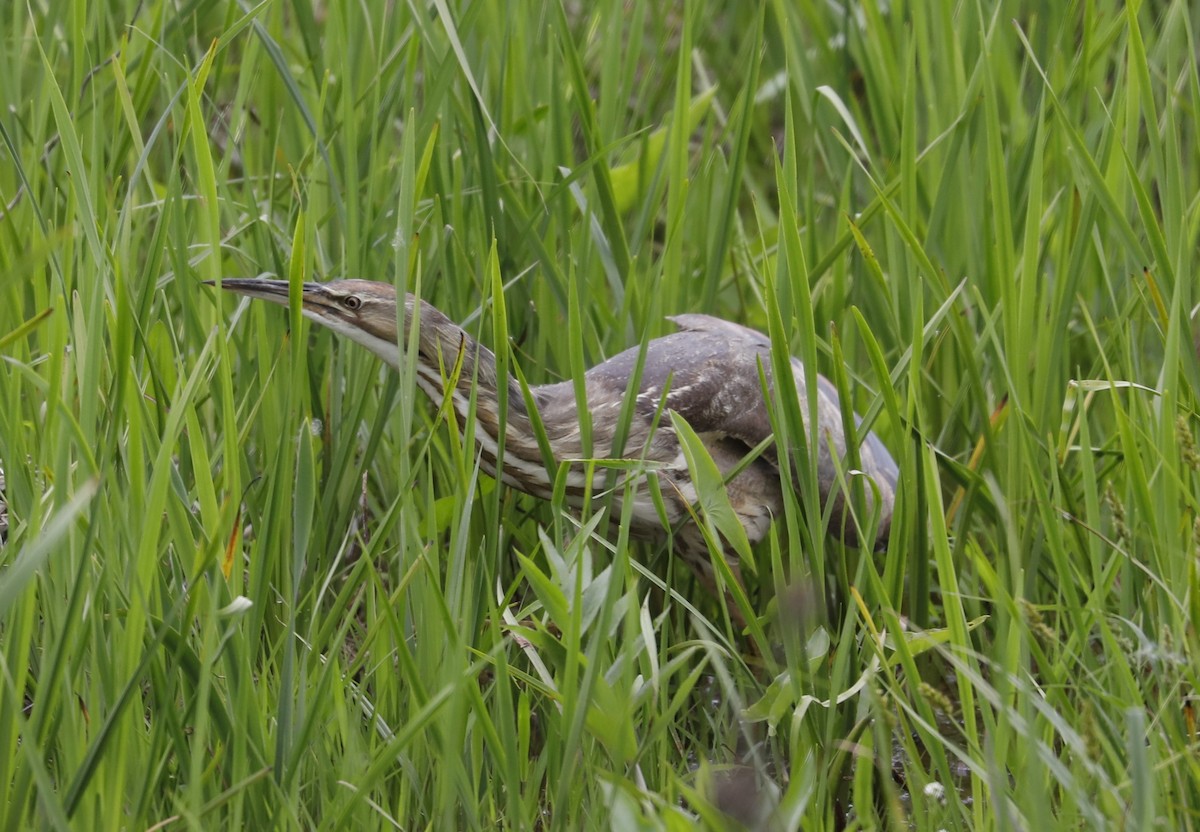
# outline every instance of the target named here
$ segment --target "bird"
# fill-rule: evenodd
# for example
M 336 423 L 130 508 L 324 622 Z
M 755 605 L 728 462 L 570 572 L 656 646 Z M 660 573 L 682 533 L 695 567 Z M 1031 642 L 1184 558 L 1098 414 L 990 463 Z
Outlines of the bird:
M 747 456 L 772 435 L 768 398 L 776 394 L 768 337 L 756 330 L 709 315 L 689 313 L 669 317 L 678 331 L 648 341 L 639 379 L 629 384 L 638 367 L 639 347 L 628 349 L 587 370 L 582 381 L 591 422 L 590 446 L 603 452 L 612 449 L 629 393 L 636 397 L 620 456 L 642 461 L 641 478 L 656 478 L 661 500 L 655 500 L 645 480 L 632 489 L 615 489 L 612 517 L 620 517 L 623 494 L 633 494 L 630 532 L 635 538 L 661 540 L 670 532 L 673 550 L 710 591 L 718 586 L 707 540 L 694 521 L 698 496 L 677 431 L 664 411 L 677 413 L 699 437 L 724 478 L 729 501 L 751 545 L 762 539 L 784 508 L 784 486 L 776 450 L 770 446 L 744 465 Z M 571 381 L 529 386 L 528 404 L 517 379 L 499 376 L 495 354 L 437 308 L 408 292 L 401 299 L 392 283 L 357 279 L 302 283 L 300 297 L 304 317 L 367 349 L 395 371 L 405 366 L 400 321 L 405 335 L 416 327 L 415 383 L 440 410 L 447 400 L 461 428 L 473 419 L 481 469 L 509 486 L 543 499 L 552 499 L 558 465 L 568 462 L 566 497 L 575 506 L 601 491 L 607 471 L 587 467 L 575 386 Z M 838 487 L 838 472 L 847 452 L 841 405 L 836 386 L 792 357 L 790 383 L 794 383 L 809 436 L 818 442 L 817 478 L 822 506 L 833 499 L 831 528 L 839 530 L 846 545 L 859 546 L 853 522 L 848 522 L 845 491 Z M 874 485 L 863 489 L 868 511 L 878 510 L 875 539 L 869 543 L 878 551 L 889 538 L 899 474 L 896 462 L 875 432 L 857 432 L 859 469 Z M 218 285 L 226 291 L 284 306 L 290 305 L 287 280 L 260 278 L 224 278 Z M 543 428 L 555 468 L 550 469 L 539 445 L 531 403 Z M 810 377 L 816 385 L 815 426 L 808 423 L 806 386 Z M 742 581 L 736 553 L 722 549 L 736 581 Z M 497 470 L 501 424 L 504 428 L 502 462 Z

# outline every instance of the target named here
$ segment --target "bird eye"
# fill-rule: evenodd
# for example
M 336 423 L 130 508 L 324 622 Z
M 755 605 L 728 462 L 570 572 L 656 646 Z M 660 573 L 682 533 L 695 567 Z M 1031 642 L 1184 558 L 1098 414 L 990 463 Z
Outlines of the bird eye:
M 362 299 L 355 295 L 348 295 L 341 300 L 343 307 L 351 311 L 356 311 L 360 309 L 362 305 Z

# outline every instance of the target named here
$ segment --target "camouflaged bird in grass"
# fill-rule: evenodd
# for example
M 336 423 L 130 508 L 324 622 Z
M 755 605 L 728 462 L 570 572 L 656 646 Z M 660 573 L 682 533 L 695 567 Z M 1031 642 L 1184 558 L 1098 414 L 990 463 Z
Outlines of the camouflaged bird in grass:
M 629 492 L 617 488 L 613 516 L 620 516 L 623 495 L 633 493 L 631 534 L 657 540 L 673 529 L 673 549 L 709 587 L 716 582 L 708 544 L 691 518 L 698 496 L 680 439 L 665 411 L 678 413 L 698 435 L 726 482 L 727 497 L 751 544 L 761 540 L 783 509 L 783 486 L 774 449 L 770 448 L 729 476 L 772 431 L 759 368 L 764 372 L 769 390 L 775 390 L 767 336 L 746 327 L 700 313 L 671 317 L 680 330 L 648 342 L 622 456 L 644 462 L 642 478 L 656 478 L 663 499 L 657 506 L 644 481 Z M 416 384 L 440 407 L 447 396 L 461 425 L 473 418 L 482 468 L 512 487 L 544 499 L 551 499 L 556 471 L 547 469 L 524 397 L 515 378 L 499 379 L 494 354 L 433 306 L 407 293 L 403 299 L 405 332 L 418 325 Z M 364 347 L 397 370 L 403 358 L 397 330 L 397 293 L 390 283 L 357 280 L 302 284 L 303 315 Z M 848 545 L 858 545 L 836 472 L 847 452 L 840 401 L 833 383 L 818 374 L 808 374 L 799 360 L 792 358 L 790 380 L 803 404 L 809 377 L 816 383 L 816 426 L 807 424 L 807 407 L 801 407 L 810 439 L 819 442 L 817 472 L 822 505 L 832 498 L 832 528 L 841 530 Z M 584 376 L 592 449 L 612 449 L 640 350 L 633 347 L 593 367 Z M 529 388 L 554 461 L 580 460 L 585 454 L 574 384 L 567 381 Z M 875 485 L 864 490 L 867 509 L 880 511 L 874 546 L 887 542 L 899 472 L 891 454 L 873 432 L 858 437 L 859 468 Z M 261 279 L 223 279 L 225 290 L 287 306 L 288 281 Z M 574 506 L 603 490 L 607 471 L 595 470 L 589 483 L 587 466 L 582 462 L 569 467 L 565 494 Z M 500 424 L 505 428 L 502 471 L 496 469 Z M 499 385 L 507 385 L 506 412 L 501 420 Z M 735 553 L 725 552 L 736 577 L 740 580 Z

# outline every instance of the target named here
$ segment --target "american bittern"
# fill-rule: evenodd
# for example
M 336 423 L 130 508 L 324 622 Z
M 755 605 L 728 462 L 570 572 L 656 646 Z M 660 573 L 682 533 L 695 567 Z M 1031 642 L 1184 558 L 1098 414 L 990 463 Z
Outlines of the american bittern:
M 783 507 L 781 478 L 774 449 L 767 450 L 731 477 L 727 477 L 772 431 L 759 373 L 760 361 L 770 390 L 774 390 L 767 336 L 745 327 L 699 313 L 670 318 L 681 330 L 648 342 L 623 456 L 648 462 L 646 477 L 657 477 L 668 527 L 675 530 L 674 549 L 709 587 L 715 582 L 705 537 L 688 519 L 698 496 L 678 438 L 663 409 L 675 411 L 699 435 L 726 481 L 727 495 L 752 544 L 760 540 Z M 494 477 L 500 416 L 499 384 L 507 384 L 502 480 L 510 486 L 547 500 L 552 496 L 554 472 L 548 472 L 518 382 L 498 377 L 495 356 L 434 307 L 408 293 L 404 296 L 404 333 L 417 326 L 416 384 L 440 407 L 448 394 L 460 425 L 474 416 L 482 468 Z M 390 283 L 340 279 L 327 283 L 304 283 L 302 290 L 304 316 L 367 348 L 392 367 L 400 370 L 402 358 L 398 337 L 397 293 Z M 808 430 L 819 444 L 818 477 L 822 505 L 833 496 L 833 525 L 851 546 L 857 543 L 842 490 L 837 488 L 837 468 L 846 453 L 841 407 L 835 386 L 815 373 L 817 430 Z M 592 368 L 585 375 L 586 400 L 591 413 L 591 446 L 603 455 L 611 449 L 639 353 L 634 347 Z M 574 385 L 566 382 L 536 386 L 530 390 L 555 462 L 580 459 L 584 453 Z M 859 467 L 876 486 L 865 490 L 868 509 L 878 503 L 880 518 L 874 543 L 879 546 L 889 534 L 898 470 L 886 448 L 872 432 L 859 437 Z M 664 520 L 645 486 L 636 488 L 631 532 L 638 537 L 662 537 Z M 223 289 L 287 306 L 288 281 L 268 279 L 228 279 L 221 282 Z M 587 468 L 581 464 L 569 468 L 566 494 L 578 504 L 587 491 Z M 807 420 L 806 373 L 800 361 L 792 358 L 792 377 Z M 446 374 L 461 360 L 454 387 L 447 390 Z M 598 472 L 594 488 L 602 487 L 605 471 Z M 619 494 L 613 516 L 620 516 Z M 736 558 L 728 557 L 736 574 Z M 475 392 L 474 411 L 468 402 Z

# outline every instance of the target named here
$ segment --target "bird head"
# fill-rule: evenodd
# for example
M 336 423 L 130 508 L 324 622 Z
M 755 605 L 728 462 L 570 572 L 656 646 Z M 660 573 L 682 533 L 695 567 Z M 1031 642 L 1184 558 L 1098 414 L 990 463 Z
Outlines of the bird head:
M 345 279 L 325 283 L 307 282 L 301 285 L 302 314 L 307 318 L 365 347 L 391 366 L 399 369 L 400 357 L 397 330 L 397 295 L 393 285 L 385 282 Z M 231 279 L 220 280 L 220 287 L 231 292 L 289 307 L 289 282 L 285 280 L 261 278 Z M 412 311 L 405 308 L 406 324 Z M 210 285 L 218 285 L 213 281 L 206 281 Z

